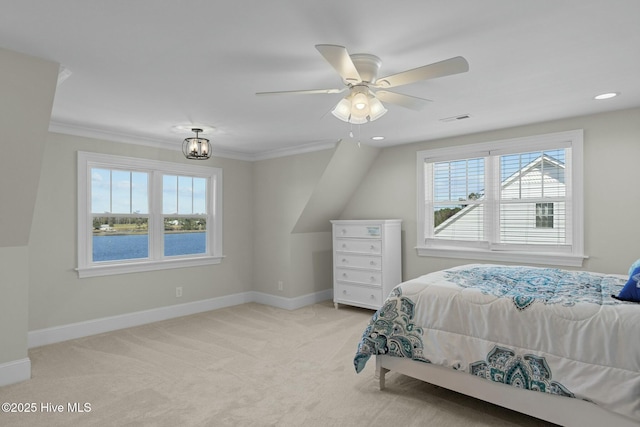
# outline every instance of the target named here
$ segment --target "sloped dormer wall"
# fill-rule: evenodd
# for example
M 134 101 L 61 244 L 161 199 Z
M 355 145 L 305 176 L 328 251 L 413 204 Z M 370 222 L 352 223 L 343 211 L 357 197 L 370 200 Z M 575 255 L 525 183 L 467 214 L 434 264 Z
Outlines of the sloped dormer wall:
M 292 233 L 331 232 L 331 225 L 329 221 L 338 218 L 369 170 L 379 153 L 380 149 L 363 145 L 359 147 L 354 143 L 347 141 L 343 141 L 338 144 L 332 157 L 298 219 Z
M 0 48 L 0 94 L 0 143 L 2 150 L 0 161 L 0 292 L 0 374 L 0 386 L 30 378 L 30 363 L 27 355 L 28 303 L 29 276 L 28 271 L 29 237 L 37 194 L 42 159 L 56 86 L 59 64 L 6 50 Z
M 342 141 L 334 149 L 256 162 L 254 169 L 255 211 L 254 216 L 254 290 L 285 298 L 294 298 L 332 289 L 331 228 L 329 220 L 339 218 L 344 208 L 368 172 L 380 149 L 364 146 L 360 147 L 349 141 Z

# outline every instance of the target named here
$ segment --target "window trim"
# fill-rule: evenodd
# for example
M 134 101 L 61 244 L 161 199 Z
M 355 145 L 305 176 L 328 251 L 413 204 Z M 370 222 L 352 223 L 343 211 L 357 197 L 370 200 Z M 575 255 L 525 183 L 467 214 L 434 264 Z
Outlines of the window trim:
M 77 180 L 78 184 L 77 195 L 77 254 L 78 266 L 76 270 L 80 278 L 110 275 L 219 264 L 224 257 L 222 253 L 222 169 L 208 166 L 192 165 L 96 153 L 77 151 Z M 177 256 L 127 260 L 104 263 L 94 263 L 91 258 L 89 239 L 91 236 L 88 222 L 91 215 L 91 201 L 89 194 L 91 183 L 91 171 L 92 167 L 119 168 L 149 172 L 150 199 L 149 216 L 162 215 L 161 190 L 162 174 L 170 174 L 205 177 L 209 179 L 211 188 L 207 202 L 212 221 L 207 221 L 208 253 L 185 256 Z M 154 240 L 162 236 L 158 231 L 163 224 L 156 224 L 155 230 L 149 230 L 150 248 Z
M 584 259 L 589 258 L 584 253 L 583 153 L 583 129 L 569 131 L 450 147 L 430 149 L 417 152 L 417 242 L 416 251 L 419 256 L 440 257 L 462 259 L 581 267 Z M 571 226 L 572 243 L 570 251 L 545 252 L 543 248 L 522 251 L 506 250 L 495 244 L 470 247 L 458 242 L 443 242 L 436 245 L 428 245 L 426 236 L 425 187 L 424 169 L 426 159 L 431 162 L 469 158 L 477 156 L 494 156 L 556 148 L 571 147 L 571 155 L 569 161 L 571 165 L 570 174 L 572 192 L 569 198 L 573 215 Z

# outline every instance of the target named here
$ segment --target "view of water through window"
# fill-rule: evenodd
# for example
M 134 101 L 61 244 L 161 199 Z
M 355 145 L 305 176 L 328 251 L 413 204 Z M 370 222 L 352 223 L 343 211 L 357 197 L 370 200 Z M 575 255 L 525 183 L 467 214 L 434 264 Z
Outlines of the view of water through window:
M 149 253 L 148 234 L 143 234 L 98 235 L 93 236 L 93 262 L 147 258 Z M 171 256 L 195 254 L 202 254 L 206 252 L 206 232 L 190 232 L 186 233 L 168 233 L 164 235 L 165 243 L 165 256 Z

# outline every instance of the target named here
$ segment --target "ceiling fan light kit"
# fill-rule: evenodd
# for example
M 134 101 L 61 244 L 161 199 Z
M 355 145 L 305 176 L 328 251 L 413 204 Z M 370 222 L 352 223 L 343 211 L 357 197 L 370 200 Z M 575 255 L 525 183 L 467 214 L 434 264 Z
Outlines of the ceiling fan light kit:
M 338 73 L 341 77 L 346 88 L 340 89 L 324 89 L 269 92 L 260 92 L 256 95 L 299 94 L 334 94 L 349 88 L 349 94 L 339 101 L 332 111 L 333 115 L 343 121 L 354 124 L 362 124 L 370 121 L 374 121 L 383 116 L 387 111 L 382 101 L 415 110 L 421 110 L 432 101 L 387 90 L 373 91 L 377 89 L 385 89 L 408 84 L 423 80 L 431 79 L 465 72 L 469 70 L 467 60 L 460 56 L 409 70 L 378 79 L 377 75 L 382 62 L 377 56 L 369 54 L 349 54 L 344 46 L 320 44 L 315 47 L 320 53 Z
M 383 105 L 370 91 L 366 85 L 356 85 L 351 88 L 351 93 L 340 101 L 331 112 L 334 116 L 343 121 L 354 124 L 362 124 L 367 122 L 376 120 L 384 115 L 388 111 Z

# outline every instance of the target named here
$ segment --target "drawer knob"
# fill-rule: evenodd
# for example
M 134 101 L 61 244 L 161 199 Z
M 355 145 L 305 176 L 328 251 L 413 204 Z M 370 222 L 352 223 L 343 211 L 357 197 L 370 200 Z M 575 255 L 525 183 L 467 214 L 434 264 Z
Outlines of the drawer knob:
M 373 245 L 371 245 L 370 248 L 371 250 L 375 250 L 375 246 Z
M 345 295 L 347 294 L 347 291 L 345 290 L 344 289 L 342 293 Z
M 370 265 L 375 266 L 376 264 L 376 262 L 374 261 L 370 261 Z
M 347 263 L 347 259 L 343 258 L 342 261 L 343 263 Z
M 371 294 L 371 299 L 375 299 L 375 295 Z
M 347 246 L 344 242 L 342 245 L 342 248 L 347 248 Z
M 346 229 L 342 229 L 341 233 L 342 231 L 342 234 L 346 234 L 347 232 L 347 230 Z
M 375 276 L 371 276 L 371 281 L 374 282 L 375 282 Z
M 342 277 L 346 277 L 345 278 L 347 277 L 347 273 L 342 273 Z

